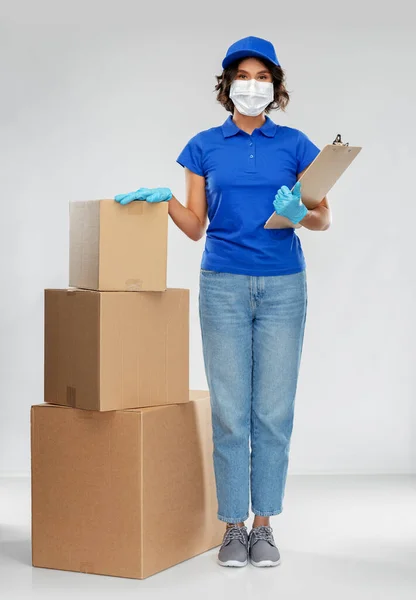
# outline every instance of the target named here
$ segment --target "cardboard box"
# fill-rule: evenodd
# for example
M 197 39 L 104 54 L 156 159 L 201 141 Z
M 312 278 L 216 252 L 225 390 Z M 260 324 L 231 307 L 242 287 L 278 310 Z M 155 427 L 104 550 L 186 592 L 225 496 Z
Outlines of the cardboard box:
M 45 290 L 45 338 L 44 401 L 53 403 L 91 410 L 105 411 L 129 408 L 187 402 L 189 391 L 189 290 L 168 288 L 165 292 L 104 292 L 81 290 Z
M 212 434 L 209 392 L 192 391 L 186 404 L 100 413 L 47 404 L 34 405 L 31 409 L 32 533 L 32 566 L 142 579 L 220 545 L 225 529 L 223 523 L 217 519 L 217 505 L 212 457 Z
M 144 201 L 136 201 L 124 206 L 112 200 L 95 200 L 83 202 L 70 202 L 70 229 L 69 262 L 70 286 L 98 290 L 125 291 L 162 291 L 166 289 L 167 263 L 168 202 L 152 203 Z

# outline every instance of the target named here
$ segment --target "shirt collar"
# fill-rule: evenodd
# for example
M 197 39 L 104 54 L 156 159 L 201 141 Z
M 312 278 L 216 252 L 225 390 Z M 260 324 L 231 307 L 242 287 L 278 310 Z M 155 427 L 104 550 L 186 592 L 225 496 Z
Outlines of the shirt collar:
M 223 133 L 224 137 L 229 137 L 234 135 L 242 131 L 235 123 L 232 119 L 232 115 L 229 115 L 225 122 L 223 123 L 222 128 Z M 265 122 L 258 130 L 263 134 L 268 137 L 273 137 L 275 134 L 278 126 L 265 114 Z

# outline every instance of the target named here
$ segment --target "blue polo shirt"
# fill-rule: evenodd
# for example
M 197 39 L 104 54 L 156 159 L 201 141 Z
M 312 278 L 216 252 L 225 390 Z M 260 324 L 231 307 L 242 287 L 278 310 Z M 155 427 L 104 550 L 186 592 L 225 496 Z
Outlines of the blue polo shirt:
M 222 125 L 204 130 L 192 136 L 175 161 L 204 178 L 209 223 L 206 233 L 205 248 L 202 256 L 201 269 L 258 276 L 290 274 L 304 270 L 306 266 L 300 240 L 294 228 L 276 229 L 264 229 L 265 223 L 274 210 L 273 201 L 279 188 L 284 184 L 291 189 L 297 180 L 297 175 L 313 161 L 320 150 L 306 135 L 297 129 L 276 124 L 266 115 L 265 123 L 250 134 L 246 133 L 237 126 L 230 115 Z

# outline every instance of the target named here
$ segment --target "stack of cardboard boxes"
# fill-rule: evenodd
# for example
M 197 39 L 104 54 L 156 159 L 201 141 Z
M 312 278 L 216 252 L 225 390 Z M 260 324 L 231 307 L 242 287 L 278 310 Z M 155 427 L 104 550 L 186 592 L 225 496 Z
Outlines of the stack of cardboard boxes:
M 122 207 L 111 199 L 70 204 L 70 280 L 68 289 L 45 290 L 45 403 L 31 406 L 32 528 L 32 564 L 36 566 L 142 579 L 219 545 L 225 530 L 218 519 L 212 456 L 212 437 L 210 399 L 207 391 L 189 391 L 189 290 L 166 288 L 168 203 L 151 204 L 141 201 Z

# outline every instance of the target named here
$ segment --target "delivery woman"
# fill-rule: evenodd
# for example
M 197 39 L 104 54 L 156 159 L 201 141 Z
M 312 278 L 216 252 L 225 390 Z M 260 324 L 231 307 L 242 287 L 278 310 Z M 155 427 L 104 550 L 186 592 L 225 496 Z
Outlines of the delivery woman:
M 294 228 L 265 229 L 264 224 L 273 211 L 311 230 L 326 230 L 332 221 L 327 198 L 314 210 L 307 210 L 302 201 L 299 177 L 319 153 L 319 149 L 301 130 L 275 124 L 266 114 L 272 109 L 285 109 L 289 99 L 282 70 L 272 44 L 266 40 L 251 36 L 231 44 L 222 63 L 223 71 L 217 78 L 217 99 L 230 114 L 222 125 L 200 131 L 190 139 L 176 160 L 186 170 L 186 206 L 182 205 L 169 188 L 141 188 L 133 193 L 116 195 L 115 200 L 124 205 L 136 199 L 150 202 L 169 201 L 169 214 L 177 226 L 191 239 L 198 240 L 207 232 L 200 272 L 199 309 L 205 368 L 211 401 L 214 452 L 213 456 L 218 504 L 218 518 L 227 523 L 217 561 L 223 566 L 245 566 L 249 560 L 256 566 L 274 566 L 280 563 L 280 555 L 273 538 L 270 516 L 281 513 L 288 465 L 288 455 L 294 415 L 294 403 L 303 342 L 307 303 L 306 265 L 300 241 Z M 249 516 L 249 499 L 255 518 L 249 535 L 244 522 Z

